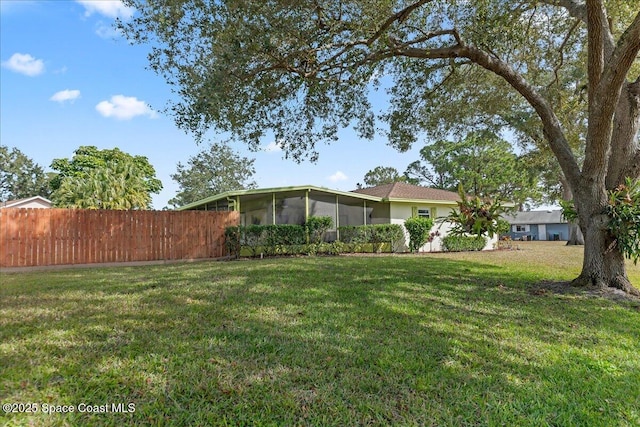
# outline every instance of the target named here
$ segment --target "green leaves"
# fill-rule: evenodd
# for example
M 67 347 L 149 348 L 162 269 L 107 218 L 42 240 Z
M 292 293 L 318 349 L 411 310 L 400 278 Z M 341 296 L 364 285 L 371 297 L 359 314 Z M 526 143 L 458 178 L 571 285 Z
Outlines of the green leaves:
M 478 197 L 469 197 L 465 194 L 463 186 L 459 185 L 459 192 L 461 201 L 457 202 L 458 206 L 458 210 L 452 210 L 446 220 L 452 223 L 453 227 L 450 232 L 455 235 L 468 235 L 470 234 L 478 236 L 488 235 L 490 237 L 504 229 L 504 224 L 501 220 L 501 214 L 505 211 L 499 201 L 483 200 Z
M 433 225 L 433 219 L 421 217 L 412 217 L 405 220 L 404 225 L 409 235 L 409 248 L 411 252 L 416 252 L 428 241 L 430 232 Z
M 55 206 L 60 207 L 87 209 L 106 209 L 117 210 L 148 209 L 151 205 L 151 197 L 147 189 L 146 182 L 134 164 L 127 162 L 116 162 L 110 161 L 105 166 L 92 169 L 81 176 L 69 177 L 65 178 L 58 189 L 54 192 L 53 197 Z
M 640 258 L 640 180 L 636 179 L 626 178 L 625 183 L 608 192 L 608 203 L 602 213 L 608 216 L 607 228 L 615 240 L 614 244 L 627 258 L 632 259 L 635 265 Z M 579 217 L 574 201 L 573 200 L 566 202 L 561 202 L 563 212 L 563 216 L 568 222 L 577 221 Z
M 307 220 L 305 224 L 309 238 L 309 243 L 318 243 L 323 242 L 326 232 L 333 227 L 333 219 L 329 216 L 310 216 Z
M 10 150 L 8 146 L 0 145 L 0 202 L 9 200 L 13 200 L 37 196 L 49 197 L 48 179 L 41 167 L 15 147 Z
M 621 252 L 635 263 L 640 259 L 640 179 L 632 180 L 628 177 L 625 182 L 609 192 L 609 201 L 605 211 L 609 217 L 608 228 L 611 233 L 616 238 L 617 244 Z
M 498 198 L 516 203 L 520 205 L 531 199 L 539 199 L 537 188 L 538 180 L 537 173 L 513 152 L 511 144 L 488 131 L 468 133 L 463 139 L 453 140 L 439 140 L 420 149 L 421 161 L 412 162 L 404 174 L 436 188 L 455 191 L 459 183 L 474 196 L 482 198 Z
M 52 197 L 55 206 L 60 207 L 91 209 L 113 209 L 117 210 L 140 209 L 149 209 L 151 205 L 151 194 L 160 192 L 163 183 L 155 177 L 155 170 L 146 157 L 142 156 L 133 156 L 116 148 L 99 150 L 94 146 L 81 146 L 74 152 L 74 156 L 70 159 L 54 159 L 51 167 L 60 173 L 52 180 L 51 185 L 54 190 Z
M 373 169 L 367 172 L 364 177 L 364 181 L 365 185 L 372 187 L 387 184 L 391 184 L 397 182 L 405 182 L 406 178 L 400 174 L 394 167 L 388 167 L 378 166 Z
M 241 156 L 224 143 L 217 142 L 209 145 L 208 149 L 203 150 L 188 159 L 187 165 L 177 163 L 177 172 L 171 175 L 172 179 L 179 184 L 180 191 L 168 202 L 177 208 L 213 195 L 229 191 L 256 187 L 256 183 L 252 179 L 255 172 L 254 164 L 255 160 Z

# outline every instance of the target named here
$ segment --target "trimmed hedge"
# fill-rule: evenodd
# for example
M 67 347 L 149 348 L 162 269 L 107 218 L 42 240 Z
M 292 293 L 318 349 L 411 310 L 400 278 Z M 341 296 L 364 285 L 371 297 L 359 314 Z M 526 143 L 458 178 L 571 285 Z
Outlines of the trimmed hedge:
M 464 251 L 481 251 L 486 246 L 487 242 L 486 238 L 482 236 L 471 236 L 449 235 L 442 239 L 442 247 L 443 251 L 457 252 Z
M 333 224 L 333 219 L 328 216 L 312 216 L 307 219 L 305 226 L 309 237 L 309 243 L 320 243 L 324 241 L 325 234 L 328 230 L 332 228 Z
M 325 233 L 332 225 L 331 217 L 311 217 L 305 226 L 297 225 L 255 225 L 226 227 L 225 234 L 227 250 L 230 255 L 237 257 L 243 254 L 251 256 L 267 255 L 324 254 L 336 254 L 348 252 L 382 252 L 386 247 L 391 251 L 395 251 L 404 240 L 404 234 L 401 226 L 397 224 L 390 224 L 338 227 L 340 240 L 329 243 L 323 241 Z
M 400 244 L 404 242 L 404 235 L 402 227 L 397 224 L 379 224 L 375 225 L 351 226 L 344 226 L 338 227 L 339 240 L 347 245 L 347 252 L 364 252 L 364 248 L 370 245 L 372 252 L 380 252 L 385 244 L 390 244 L 390 249 L 393 253 L 398 250 Z

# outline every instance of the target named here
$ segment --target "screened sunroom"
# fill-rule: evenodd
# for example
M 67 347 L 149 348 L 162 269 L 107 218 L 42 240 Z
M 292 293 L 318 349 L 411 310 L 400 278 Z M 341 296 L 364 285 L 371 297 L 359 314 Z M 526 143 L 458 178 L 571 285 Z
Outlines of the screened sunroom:
M 378 197 L 334 190 L 311 186 L 293 187 L 245 190 L 223 193 L 182 207 L 183 210 L 209 210 L 220 211 L 235 210 L 240 212 L 240 225 L 291 224 L 303 225 L 309 216 L 327 216 L 332 218 L 334 226 L 327 236 L 331 240 L 335 239 L 337 227 L 390 223 L 390 204 Z

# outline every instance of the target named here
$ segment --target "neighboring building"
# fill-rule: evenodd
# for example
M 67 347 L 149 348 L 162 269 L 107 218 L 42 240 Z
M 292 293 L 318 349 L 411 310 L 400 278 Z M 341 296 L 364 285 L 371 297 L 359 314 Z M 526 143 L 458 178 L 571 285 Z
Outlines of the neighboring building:
M 242 225 L 257 224 L 304 224 L 308 216 L 328 216 L 332 218 L 335 227 L 328 233 L 328 240 L 335 240 L 338 236 L 337 227 L 376 224 L 403 224 L 406 219 L 415 216 L 422 216 L 436 219 L 446 217 L 452 209 L 457 208 L 458 194 L 452 192 L 416 186 L 404 183 L 390 184 L 347 192 L 308 185 L 304 186 L 242 190 L 226 192 L 183 206 L 179 210 L 235 210 L 240 212 L 240 221 Z M 422 251 L 440 251 L 440 238 L 423 246 Z M 451 227 L 446 223 L 434 224 L 434 231 L 439 230 L 442 238 Z M 495 239 L 488 243 L 486 249 L 492 248 Z
M 0 202 L 0 208 L 52 208 L 52 202 L 44 197 L 38 196 L 33 197 L 16 200 L 11 200 L 4 202 Z
M 505 216 L 504 220 L 508 221 L 511 227 L 510 232 L 510 237 L 515 240 L 568 240 L 569 234 L 569 227 L 567 222 L 562 216 L 562 210 L 549 210 L 545 211 L 536 211 L 518 212 L 514 215 L 509 216 Z

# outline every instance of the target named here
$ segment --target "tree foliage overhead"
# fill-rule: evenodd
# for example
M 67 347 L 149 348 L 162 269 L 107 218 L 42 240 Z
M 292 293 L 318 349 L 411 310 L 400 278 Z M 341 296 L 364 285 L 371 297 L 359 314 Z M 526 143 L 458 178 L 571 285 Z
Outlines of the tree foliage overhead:
M 51 186 L 54 191 L 52 195 L 52 200 L 55 206 L 94 209 L 151 209 L 151 194 L 159 193 L 162 188 L 162 183 L 155 175 L 155 170 L 146 157 L 138 155 L 134 156 L 124 152 L 117 148 L 100 150 L 93 146 L 81 146 L 74 152 L 74 156 L 70 159 L 54 159 L 50 167 L 59 173 L 51 181 Z
M 481 198 L 497 199 L 522 205 L 528 200 L 539 199 L 537 172 L 516 155 L 513 152 L 511 144 L 489 132 L 468 134 L 464 139 L 455 141 L 439 140 L 422 148 L 420 152 L 421 159 L 410 164 L 405 173 L 409 177 L 414 178 L 431 187 L 453 191 L 457 191 L 459 185 L 465 188 L 469 194 Z
M 208 148 L 199 152 L 194 156 L 190 157 L 186 166 L 181 163 L 177 163 L 177 172 L 171 175 L 172 179 L 179 184 L 180 190 L 175 197 L 168 202 L 175 207 L 182 206 L 222 192 L 244 189 L 254 188 L 258 185 L 251 179 L 255 173 L 254 164 L 255 160 L 240 156 L 240 154 L 232 150 L 228 145 L 221 143 L 212 143 Z
M 8 146 L 0 145 L 0 202 L 21 199 L 36 196 L 49 197 L 50 193 L 48 183 L 48 179 L 42 168 L 18 149 L 14 147 L 10 149 Z
M 516 2 L 501 0 L 425 0 L 403 1 L 374 0 L 278 1 L 127 0 L 139 13 L 122 28 L 133 41 L 152 44 L 151 67 L 173 84 L 180 100 L 171 108 L 179 125 L 201 136 L 210 128 L 228 132 L 256 147 L 267 130 L 273 132 L 286 154 L 297 159 L 317 156 L 316 143 L 336 141 L 339 128 L 352 125 L 366 139 L 374 135 L 378 118 L 385 122 L 390 144 L 403 151 L 424 136 L 486 127 L 487 122 L 528 130 L 529 137 L 544 142 L 544 148 L 554 156 L 575 199 L 580 225 L 585 235 L 585 257 L 582 273 L 575 283 L 631 289 L 620 250 L 606 251 L 614 239 L 600 216 L 607 203 L 607 191 L 640 175 L 640 150 L 637 135 L 640 124 L 640 68 L 637 57 L 640 46 L 640 0 L 525 0 Z M 376 116 L 367 95 L 382 84 L 388 88 L 389 109 Z M 437 114 L 442 101 L 449 105 L 447 118 Z M 484 103 L 481 117 L 473 111 L 475 99 Z M 584 146 L 584 159 L 578 157 L 574 140 Z M 457 129 L 450 126 L 459 117 Z

